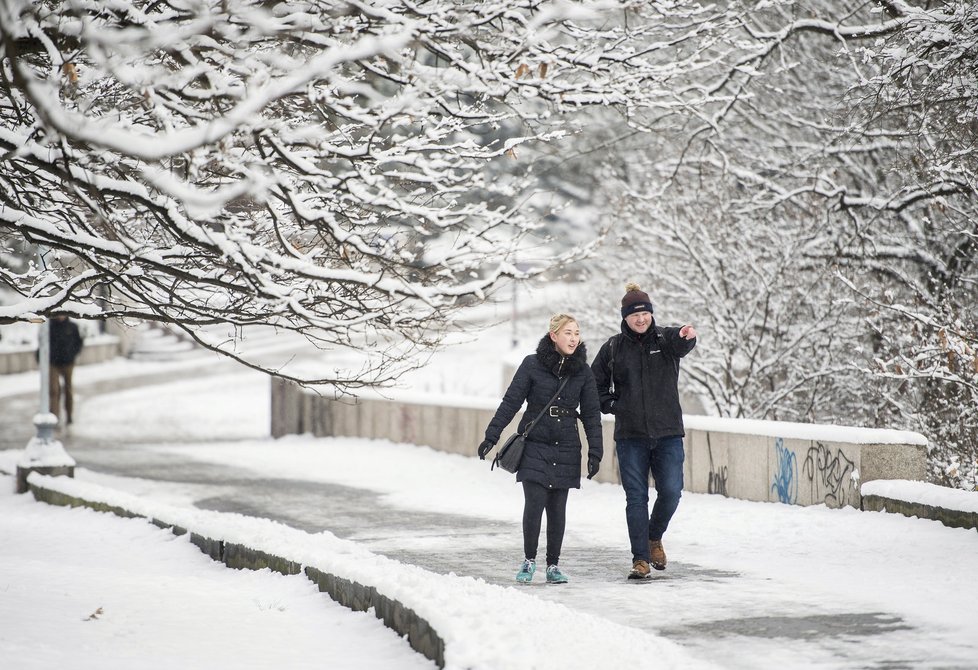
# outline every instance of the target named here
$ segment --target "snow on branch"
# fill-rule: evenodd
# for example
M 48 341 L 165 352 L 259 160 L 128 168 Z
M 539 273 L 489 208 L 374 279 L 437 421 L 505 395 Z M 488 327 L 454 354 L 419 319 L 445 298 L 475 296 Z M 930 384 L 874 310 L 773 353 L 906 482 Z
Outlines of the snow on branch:
M 421 359 L 450 330 L 453 312 L 492 293 L 503 282 L 544 272 L 516 266 L 514 256 L 538 232 L 545 213 L 522 207 L 536 186 L 530 170 L 513 170 L 522 152 L 569 137 L 568 119 L 585 107 L 617 105 L 628 109 L 683 109 L 666 83 L 680 73 L 675 66 L 650 58 L 646 17 L 688 24 L 690 35 L 707 12 L 693 2 L 643 8 L 631 2 L 388 2 L 219 0 L 38 3 L 27 0 L 0 0 L 0 242 L 49 250 L 43 269 L 0 274 L 14 302 L 0 309 L 0 321 L 22 320 L 57 310 L 84 317 L 150 319 L 177 325 L 204 346 L 263 370 L 268 368 L 207 328 L 270 325 L 329 350 L 345 350 L 368 361 L 312 377 L 276 367 L 272 372 L 299 382 L 336 384 L 343 389 L 391 382 Z M 601 230 L 589 242 L 552 251 L 551 265 L 567 264 L 590 254 Z

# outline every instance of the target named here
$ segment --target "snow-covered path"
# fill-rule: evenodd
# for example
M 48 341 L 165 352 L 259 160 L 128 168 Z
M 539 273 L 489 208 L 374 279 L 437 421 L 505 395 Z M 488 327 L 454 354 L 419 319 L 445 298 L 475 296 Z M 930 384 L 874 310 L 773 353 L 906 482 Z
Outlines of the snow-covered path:
M 562 565 L 573 581 L 564 588 L 532 584 L 520 590 L 629 627 L 641 628 L 679 643 L 698 658 L 729 668 L 973 667 L 978 654 L 978 625 L 967 615 L 978 598 L 978 534 L 893 515 L 740 501 L 687 493 L 667 538 L 671 566 L 648 583 L 634 584 L 622 579 L 629 562 L 624 531 L 622 492 L 616 485 L 587 482 L 571 495 Z M 466 575 L 509 586 L 521 552 L 520 530 L 521 494 L 510 475 L 488 471 L 488 463 L 413 446 L 355 439 L 267 438 L 267 381 L 255 374 L 234 374 L 88 398 L 66 443 L 82 467 L 78 477 L 167 502 L 273 518 L 310 532 L 326 529 L 386 556 L 444 574 Z M 597 648 L 614 640 L 594 640 Z
M 11 476 L 0 476 L 0 609 L 0 667 L 27 670 L 131 670 L 233 668 L 245 670 L 342 668 L 431 670 L 436 667 L 369 613 L 355 613 L 325 598 L 312 583 L 302 577 L 263 572 L 229 570 L 200 553 L 192 544 L 145 522 L 87 510 L 55 507 L 35 502 L 31 496 L 15 496 Z
M 147 366 L 118 361 L 83 369 L 75 424 L 60 437 L 79 464 L 76 478 L 168 504 L 275 519 L 312 534 L 324 529 L 376 553 L 441 574 L 469 576 L 614 623 L 622 630 L 680 645 L 688 656 L 724 668 L 975 668 L 978 657 L 978 622 L 970 615 L 978 598 L 978 532 L 947 528 L 935 522 L 877 513 L 740 501 L 716 496 L 686 494 L 666 539 L 670 568 L 645 584 L 625 581 L 629 560 L 620 487 L 585 481 L 582 489 L 571 493 L 561 567 L 572 577 L 569 585 L 516 587 L 512 578 L 522 553 L 520 530 L 522 495 L 511 475 L 489 471 L 488 463 L 415 446 L 355 439 L 269 438 L 268 379 L 221 364 L 179 363 L 161 384 L 144 387 L 99 382 L 147 370 Z M 497 393 L 487 381 L 501 378 L 498 365 L 509 353 L 505 339 L 489 335 L 438 356 L 410 381 L 413 388 L 444 393 Z M 0 402 L 26 416 L 25 399 L 14 395 L 30 382 L 16 375 L 0 379 Z M 623 641 L 599 638 L 588 642 L 580 667 L 599 667 L 607 651 Z M 533 632 L 559 640 L 565 633 L 551 629 Z M 0 460 L 12 461 L 17 453 L 0 451 Z

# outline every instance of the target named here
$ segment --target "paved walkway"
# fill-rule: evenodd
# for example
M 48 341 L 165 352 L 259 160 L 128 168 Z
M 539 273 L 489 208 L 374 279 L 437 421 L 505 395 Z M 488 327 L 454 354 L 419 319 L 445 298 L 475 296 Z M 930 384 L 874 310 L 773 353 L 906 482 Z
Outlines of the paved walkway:
M 728 668 L 755 668 L 754 654 L 788 653 L 795 663 L 806 656 L 816 668 L 881 668 L 958 667 L 951 658 L 923 665 L 919 647 L 927 647 L 927 631 L 913 629 L 898 617 L 884 612 L 848 610 L 803 615 L 796 594 L 784 594 L 780 605 L 770 608 L 779 599 L 769 592 L 751 593 L 758 586 L 752 581 L 743 581 L 738 573 L 677 560 L 648 582 L 629 582 L 622 577 L 629 558 L 623 547 L 591 546 L 567 547 L 563 563 L 571 566 L 572 587 L 553 587 L 538 581 L 526 587 L 538 595 L 630 626 L 645 625 Z M 195 503 L 200 508 L 269 518 L 311 532 L 327 530 L 340 537 L 360 542 L 372 551 L 440 573 L 475 576 L 504 586 L 512 585 L 516 567 L 514 558 L 521 556 L 520 530 L 517 523 L 405 510 L 386 505 L 379 494 L 366 490 L 319 482 L 266 478 L 248 470 L 181 459 L 171 451 L 163 454 L 126 445 L 70 445 L 69 450 L 81 466 L 97 472 L 207 488 L 208 494 Z M 716 600 L 716 619 L 691 621 L 660 627 L 658 621 L 683 621 L 684 602 L 701 612 L 705 601 Z M 879 644 L 892 639 L 890 657 L 879 658 Z M 864 649 L 859 641 L 874 638 L 876 643 Z M 733 596 L 737 602 L 725 602 L 714 595 Z M 743 616 L 744 611 L 772 613 Z
M 964 668 L 960 648 L 948 651 L 930 639 L 929 631 L 917 629 L 892 614 L 842 606 L 828 613 L 798 601 L 798 593 L 772 594 L 778 585 L 742 579 L 739 573 L 673 559 L 668 570 L 643 584 L 622 579 L 629 557 L 624 547 L 568 546 L 562 565 L 571 566 L 572 585 L 556 587 L 535 583 L 526 588 L 543 597 L 632 626 L 646 626 L 692 649 L 696 655 L 716 660 L 723 668 L 755 668 L 762 657 L 766 668 L 782 654 L 787 665 L 826 668 Z M 200 508 L 267 517 L 310 532 L 324 530 L 361 543 L 375 552 L 437 572 L 474 576 L 509 586 L 522 550 L 518 524 L 399 509 L 386 504 L 375 492 L 343 486 L 272 478 L 234 466 L 202 463 L 116 441 L 109 436 L 97 443 L 77 441 L 69 432 L 60 437 L 80 467 L 102 473 L 147 479 L 182 486 L 199 486 L 202 494 L 195 504 Z M 20 448 L 31 435 L 30 421 L 36 396 L 0 397 L 2 448 Z M 147 379 L 125 379 L 77 389 L 81 403 L 87 394 L 167 380 L 165 375 Z M 682 616 L 687 602 L 699 613 L 715 600 L 715 616 L 707 620 Z M 594 641 L 598 644 L 612 644 L 616 641 Z M 879 649 L 890 650 L 882 658 Z

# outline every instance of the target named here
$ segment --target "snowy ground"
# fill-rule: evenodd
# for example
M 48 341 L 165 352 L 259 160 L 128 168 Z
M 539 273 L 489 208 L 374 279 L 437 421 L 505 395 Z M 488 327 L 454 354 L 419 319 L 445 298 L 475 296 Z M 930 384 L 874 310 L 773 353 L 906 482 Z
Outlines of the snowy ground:
M 296 528 L 288 547 L 328 542 L 366 552 L 346 569 L 383 564 L 381 580 L 417 599 L 419 608 L 453 613 L 440 624 L 459 660 L 472 667 L 540 667 L 539 648 L 552 648 L 562 667 L 603 668 L 639 657 L 659 659 L 658 667 L 976 668 L 978 624 L 972 615 L 978 595 L 978 533 L 895 515 L 741 501 L 687 493 L 667 537 L 670 567 L 649 584 L 633 585 L 622 579 L 629 561 L 623 515 L 623 494 L 618 486 L 588 482 L 571 494 L 562 566 L 572 581 L 563 587 L 515 587 L 512 577 L 520 556 L 521 495 L 511 476 L 489 471 L 487 463 L 411 445 L 352 439 L 268 438 L 268 381 L 250 372 L 191 378 L 160 387 L 83 397 L 66 445 L 80 464 L 77 481 L 131 494 L 143 505 L 209 509 L 206 523 L 235 527 L 241 518 L 212 510 L 246 512 L 283 521 Z M 322 660 L 325 667 L 431 667 L 399 640 L 360 615 L 338 611 L 310 585 L 270 574 L 227 571 L 188 545 L 149 525 L 79 510 L 55 509 L 3 492 L 0 503 L 0 658 L 16 659 L 18 667 L 133 667 L 208 666 L 269 667 L 256 647 L 295 652 L 293 667 Z M 477 341 L 433 362 L 414 381 L 429 390 L 474 386 L 469 369 L 492 370 L 504 349 Z M 499 634 L 508 610 L 516 622 L 530 621 L 529 629 Z M 0 451 L 0 469 L 9 469 L 19 453 Z M 430 586 L 432 578 L 454 596 L 450 605 Z M 348 652 L 323 631 L 353 643 Z M 340 654 L 333 664 L 324 655 L 324 645 Z M 48 638 L 60 643 L 38 651 Z M 369 659 L 354 655 L 369 647 Z
M 107 670 L 141 668 L 430 668 L 435 667 L 369 614 L 351 612 L 322 595 L 311 582 L 299 576 L 285 577 L 272 572 L 230 571 L 202 554 L 196 547 L 141 520 L 128 520 L 88 510 L 51 507 L 12 493 L 11 477 L 0 478 L 0 656 L 3 667 L 25 669 Z

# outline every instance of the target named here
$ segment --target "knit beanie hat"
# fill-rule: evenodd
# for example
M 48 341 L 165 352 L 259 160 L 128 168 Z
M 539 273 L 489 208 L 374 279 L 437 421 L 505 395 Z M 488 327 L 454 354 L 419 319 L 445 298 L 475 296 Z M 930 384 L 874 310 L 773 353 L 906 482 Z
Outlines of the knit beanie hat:
M 642 290 L 636 283 L 628 283 L 625 287 L 626 292 L 621 301 L 621 311 L 622 319 L 633 313 L 644 311 L 654 312 L 652 303 L 647 293 Z

